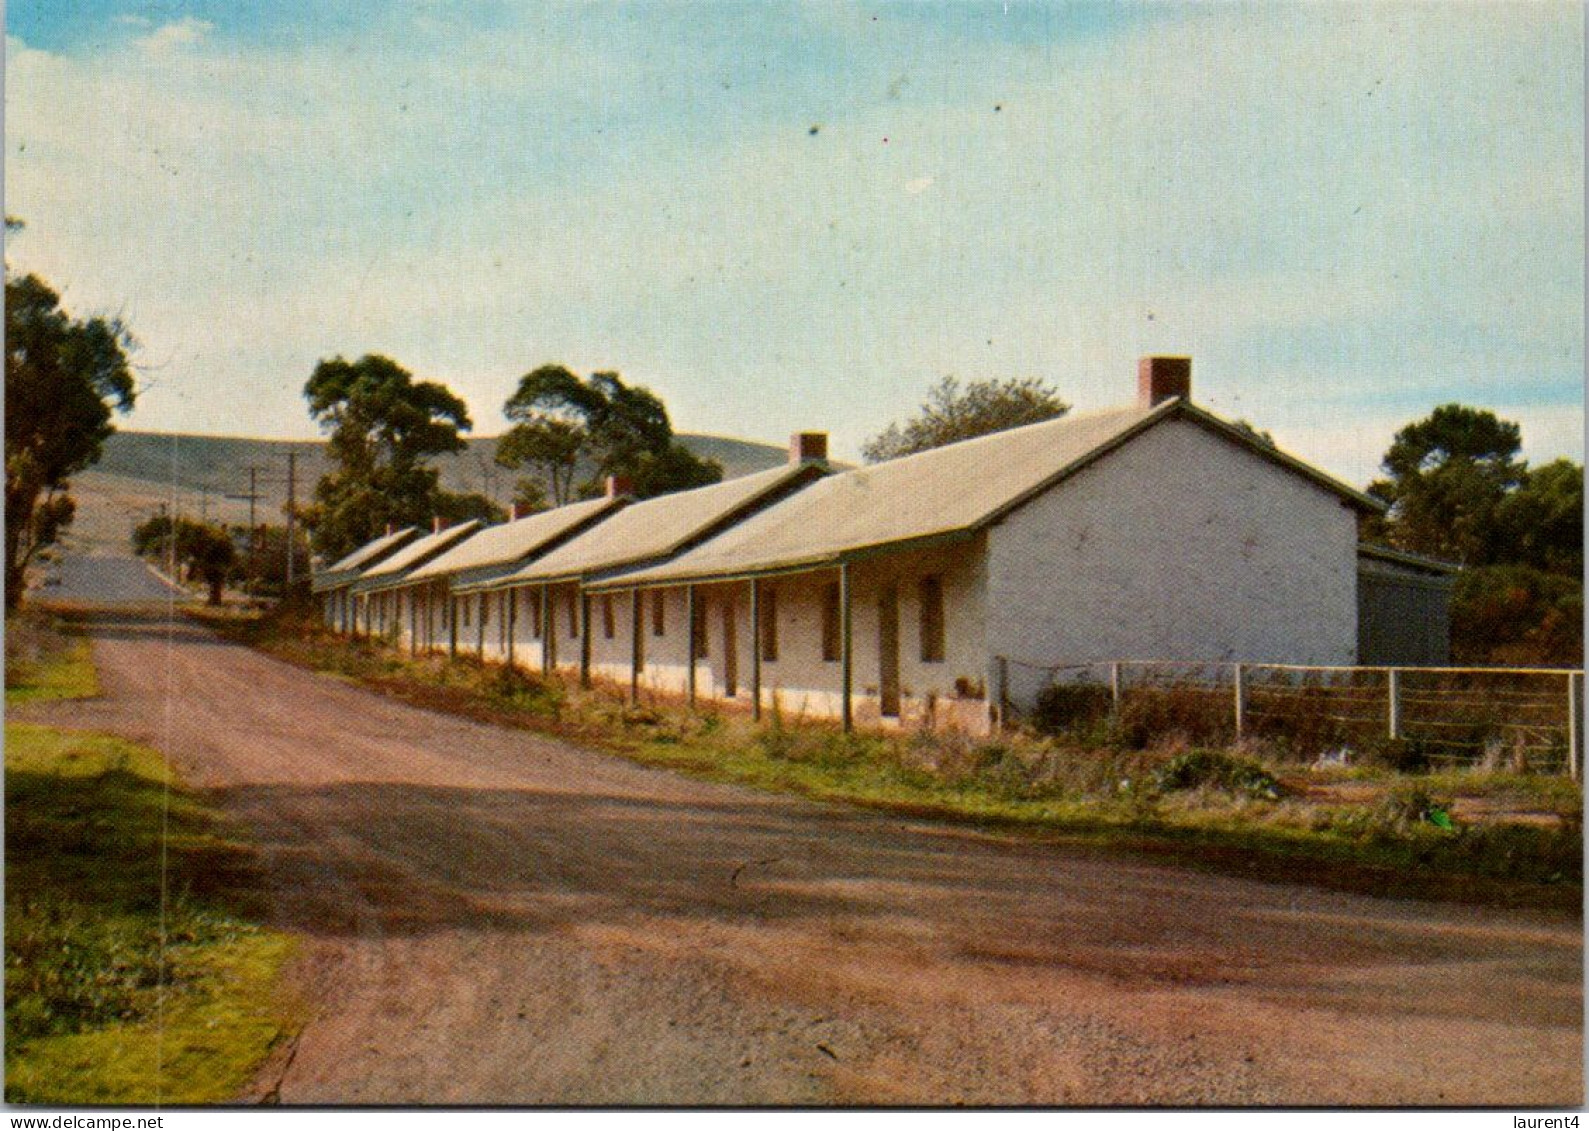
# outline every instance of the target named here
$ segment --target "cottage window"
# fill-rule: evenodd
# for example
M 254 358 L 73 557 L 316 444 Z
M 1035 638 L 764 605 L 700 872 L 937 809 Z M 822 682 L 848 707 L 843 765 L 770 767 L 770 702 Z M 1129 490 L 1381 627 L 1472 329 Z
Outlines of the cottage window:
M 616 631 L 614 601 L 610 594 L 603 594 L 602 599 L 603 631 L 604 638 L 610 640 L 615 638 Z
M 542 612 L 540 600 L 527 594 L 531 611 L 532 639 L 540 639 L 542 635 Z
M 576 639 L 579 635 L 579 596 L 577 591 L 569 591 L 566 604 L 569 636 Z
M 482 592 L 479 598 L 480 606 L 480 625 L 482 629 L 489 624 L 489 595 Z
M 694 642 L 694 654 L 696 658 L 703 659 L 709 657 L 709 651 L 707 625 L 707 603 L 703 597 L 697 596 L 694 607 L 694 617 L 691 629 Z
M 652 596 L 652 631 L 654 636 L 661 637 L 665 635 L 666 628 L 665 623 L 665 611 L 666 603 L 664 590 L 654 590 Z
M 462 611 L 462 626 L 466 628 L 471 626 L 472 622 L 471 601 L 467 599 L 460 600 Z
M 840 587 L 836 582 L 824 586 L 822 605 L 822 657 L 824 661 L 837 662 L 840 658 Z
M 761 639 L 760 643 L 762 659 L 766 662 L 777 662 L 778 655 L 777 589 L 771 585 L 762 588 L 759 594 L 759 610 Z
M 945 657 L 945 620 L 943 587 L 941 577 L 929 576 L 921 579 L 919 588 L 920 608 L 920 656 L 922 662 L 931 663 L 943 662 Z

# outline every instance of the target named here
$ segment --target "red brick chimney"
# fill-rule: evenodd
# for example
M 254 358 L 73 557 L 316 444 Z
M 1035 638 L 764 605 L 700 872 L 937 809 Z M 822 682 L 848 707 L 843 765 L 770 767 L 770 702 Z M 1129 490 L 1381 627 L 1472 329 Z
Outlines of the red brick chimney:
M 1176 397 L 1190 400 L 1191 382 L 1191 358 L 1180 356 L 1149 356 L 1140 359 L 1138 369 L 1138 404 L 1145 408 L 1156 406 L 1169 399 Z
M 797 465 L 807 462 L 827 460 L 828 436 L 826 432 L 798 432 L 791 435 L 789 447 L 789 464 Z
M 450 525 L 447 519 L 436 515 L 433 519 L 433 533 L 438 534 L 444 531 Z
M 614 476 L 606 477 L 605 486 L 605 497 L 609 499 L 631 496 L 634 490 L 633 480 L 625 476 Z
M 395 524 L 389 521 L 385 526 L 385 536 L 392 536 L 395 532 Z
M 510 504 L 509 517 L 510 522 L 516 521 L 520 518 L 524 516 L 524 505 L 516 501 Z

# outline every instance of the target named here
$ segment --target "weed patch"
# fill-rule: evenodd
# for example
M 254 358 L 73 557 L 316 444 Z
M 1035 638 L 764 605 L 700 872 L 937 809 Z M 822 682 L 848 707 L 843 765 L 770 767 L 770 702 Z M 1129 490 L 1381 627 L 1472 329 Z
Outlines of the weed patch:
M 199 799 L 172 780 L 155 752 L 115 738 L 12 724 L 6 726 L 6 1100 L 24 1103 L 209 1103 L 232 1097 L 282 1034 L 291 1017 L 276 991 L 277 974 L 291 951 L 290 939 L 258 926 L 262 897 L 252 854 Z M 162 830 L 167 864 L 162 898 Z

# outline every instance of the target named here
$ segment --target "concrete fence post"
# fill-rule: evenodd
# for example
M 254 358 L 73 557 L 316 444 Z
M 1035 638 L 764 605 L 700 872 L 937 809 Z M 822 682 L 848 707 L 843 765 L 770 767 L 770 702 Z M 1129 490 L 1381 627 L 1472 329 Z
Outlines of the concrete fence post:
M 1108 665 L 1112 708 L 1112 712 L 1118 717 L 1122 703 L 1121 665 L 1117 662 L 1113 662 Z
M 1399 740 L 1402 736 L 1402 724 L 1400 676 L 1400 669 L 1390 667 L 1387 671 L 1387 687 L 1388 735 L 1393 740 Z
M 1567 678 L 1567 757 L 1569 775 L 1573 781 L 1579 781 L 1582 755 L 1582 692 L 1580 684 L 1581 674 L 1569 671 Z
M 1238 663 L 1234 665 L 1233 677 L 1234 681 L 1234 715 L 1235 735 L 1238 742 L 1244 737 L 1245 727 L 1246 701 L 1245 684 L 1245 670 L 1243 664 Z
M 995 659 L 996 726 L 1002 730 L 1007 720 L 1009 697 L 1009 673 L 1008 658 L 999 654 Z

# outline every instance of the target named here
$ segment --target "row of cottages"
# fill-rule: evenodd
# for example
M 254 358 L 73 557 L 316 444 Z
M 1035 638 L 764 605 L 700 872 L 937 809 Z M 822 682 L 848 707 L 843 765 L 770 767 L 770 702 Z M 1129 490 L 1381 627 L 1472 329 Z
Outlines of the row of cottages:
M 1139 365 L 1137 402 L 1125 408 L 1064 417 L 841 473 L 829 469 L 819 434 L 797 437 L 790 467 L 612 509 L 555 545 L 531 542 L 529 522 L 555 526 L 575 518 L 567 506 L 474 535 L 482 548 L 520 526 L 517 558 L 455 555 L 396 567 L 397 580 L 370 585 L 370 575 L 414 553 L 414 542 L 352 583 L 354 602 L 388 597 L 389 608 L 366 616 L 365 629 L 399 634 L 418 647 L 468 647 L 486 657 L 677 693 L 851 723 L 989 729 L 999 709 L 1029 709 L 1054 665 L 1142 659 L 1330 664 L 1385 661 L 1361 652 L 1360 630 L 1374 618 L 1411 650 L 1419 633 L 1395 628 L 1397 616 L 1429 614 L 1432 594 L 1450 583 L 1438 564 L 1358 547 L 1358 518 L 1384 505 L 1190 402 L 1190 359 L 1156 357 Z
M 319 599 L 325 623 L 340 632 L 352 633 L 356 626 L 353 587 L 363 574 L 418 537 L 420 532 L 417 527 L 389 528 L 386 533 L 315 573 L 312 579 L 312 591 Z

